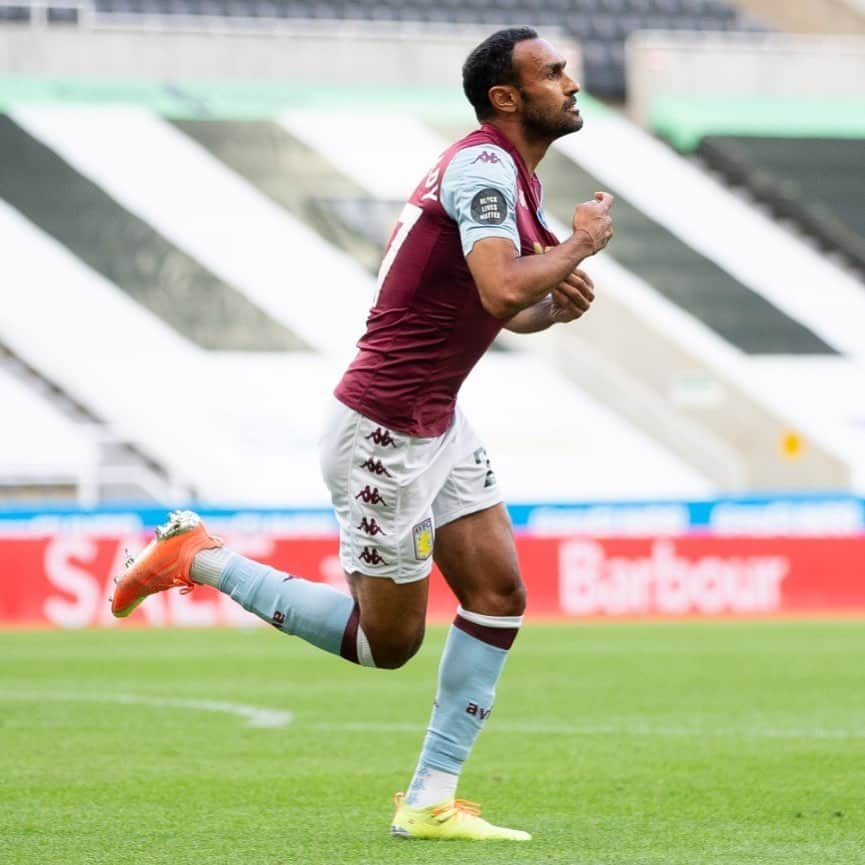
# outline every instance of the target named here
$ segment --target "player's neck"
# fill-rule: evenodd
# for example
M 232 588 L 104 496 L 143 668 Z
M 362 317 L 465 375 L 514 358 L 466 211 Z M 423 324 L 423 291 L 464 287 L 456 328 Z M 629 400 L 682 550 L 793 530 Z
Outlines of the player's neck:
M 509 118 L 497 118 L 485 122 L 495 127 L 507 138 L 520 154 L 530 174 L 534 173 L 537 166 L 543 158 L 552 140 L 535 140 L 527 137 L 522 126 L 516 121 Z

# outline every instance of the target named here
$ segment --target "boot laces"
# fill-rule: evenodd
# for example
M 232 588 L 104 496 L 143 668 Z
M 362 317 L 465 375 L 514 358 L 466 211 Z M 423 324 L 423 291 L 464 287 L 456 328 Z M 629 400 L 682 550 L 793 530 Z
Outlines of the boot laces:
M 449 819 L 453 816 L 461 814 L 474 817 L 479 817 L 481 813 L 481 806 L 477 803 L 468 800 L 460 799 L 455 799 L 452 803 L 448 803 L 432 810 L 432 815 L 443 820 Z
M 481 806 L 477 803 L 463 799 L 455 799 L 452 801 L 431 809 L 430 815 L 443 822 L 459 814 L 463 814 L 474 817 L 479 817 L 481 813 Z M 398 808 L 403 805 L 405 797 L 405 793 L 396 793 L 393 798 L 393 802 Z

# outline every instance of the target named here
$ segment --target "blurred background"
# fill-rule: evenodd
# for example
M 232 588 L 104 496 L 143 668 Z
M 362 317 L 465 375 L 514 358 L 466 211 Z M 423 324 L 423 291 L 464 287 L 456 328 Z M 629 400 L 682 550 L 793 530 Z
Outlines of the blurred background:
M 469 49 L 502 25 L 530 24 L 561 49 L 581 82 L 585 129 L 554 144 L 541 166 L 547 214 L 562 235 L 575 205 L 602 188 L 616 194 L 616 237 L 606 252 L 587 262 L 599 299 L 584 321 L 525 338 L 503 334 L 464 386 L 463 407 L 484 439 L 511 510 L 535 613 L 547 616 L 786 614 L 865 611 L 865 2 L 861 0 L 416 0 L 75 0 L 47 2 L 0 1 L 0 561 L 0 624 L 106 625 L 110 578 L 170 507 L 193 506 L 238 549 L 309 577 L 341 584 L 333 523 L 315 446 L 329 397 L 361 334 L 383 246 L 404 200 L 447 144 L 476 125 L 460 87 L 460 67 Z M 234 621 L 232 611 L 215 598 L 175 597 L 141 607 L 150 623 L 210 624 Z M 438 586 L 432 612 L 445 615 L 454 605 Z

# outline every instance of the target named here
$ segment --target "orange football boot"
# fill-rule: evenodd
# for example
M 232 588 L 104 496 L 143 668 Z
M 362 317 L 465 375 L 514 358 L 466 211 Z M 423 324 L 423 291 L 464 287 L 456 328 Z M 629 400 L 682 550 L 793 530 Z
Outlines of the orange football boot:
M 208 534 L 200 517 L 192 511 L 175 511 L 170 513 L 168 522 L 156 528 L 155 537 L 137 556 L 129 560 L 125 574 L 115 580 L 117 586 L 111 602 L 112 614 L 117 617 L 127 617 L 149 595 L 175 587 L 180 586 L 182 594 L 190 592 L 194 586 L 189 574 L 193 558 L 201 550 L 223 547 L 223 540 Z

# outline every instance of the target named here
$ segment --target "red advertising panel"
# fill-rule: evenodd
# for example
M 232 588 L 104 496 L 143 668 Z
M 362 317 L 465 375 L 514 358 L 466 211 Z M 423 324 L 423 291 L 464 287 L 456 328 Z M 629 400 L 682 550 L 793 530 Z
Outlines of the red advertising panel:
M 703 616 L 865 612 L 865 538 L 745 538 L 690 536 L 672 539 L 522 539 L 520 550 L 527 574 L 539 577 L 535 610 L 543 614 L 573 616 Z
M 865 536 L 842 538 L 744 538 L 693 536 L 657 539 L 519 536 L 518 547 L 523 574 L 529 590 L 529 615 L 547 618 L 764 615 L 782 614 L 865 613 Z M 113 588 L 112 577 L 122 572 L 126 549 L 140 550 L 143 538 L 71 532 L 48 536 L 0 537 L 0 626 L 19 625 L 82 627 L 116 625 L 107 604 Z M 345 588 L 334 537 L 258 536 L 228 538 L 230 548 L 292 573 Z M 234 603 L 213 590 L 199 588 L 187 596 L 173 590 L 149 599 L 128 621 L 155 626 L 248 625 L 254 620 Z M 439 619 L 451 617 L 457 604 L 439 574 L 433 576 L 429 615 Z

